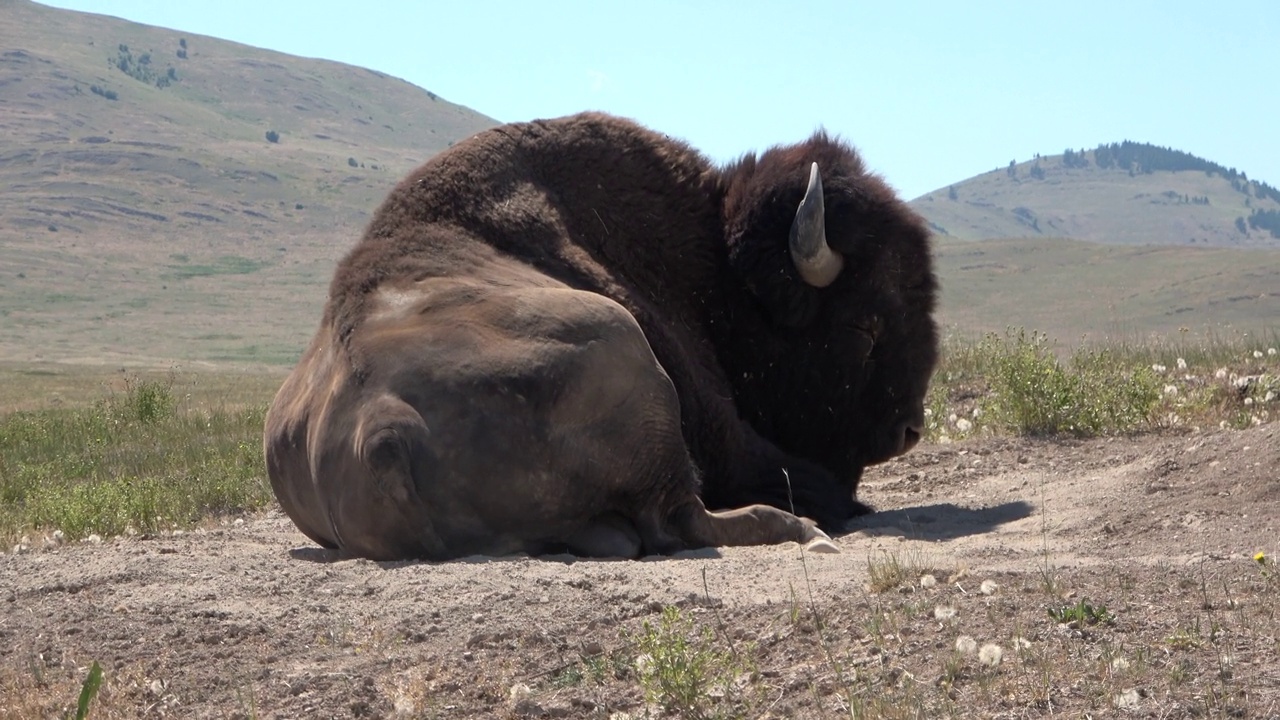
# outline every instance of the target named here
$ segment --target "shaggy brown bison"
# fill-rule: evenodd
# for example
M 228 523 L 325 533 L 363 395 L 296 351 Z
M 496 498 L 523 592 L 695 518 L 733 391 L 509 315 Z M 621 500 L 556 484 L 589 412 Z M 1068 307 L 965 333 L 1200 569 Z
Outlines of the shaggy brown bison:
M 759 544 L 821 537 L 810 519 L 831 530 L 868 509 L 854 497 L 862 469 L 908 450 L 920 438 L 925 390 L 936 359 L 935 286 L 926 227 L 847 145 L 822 133 L 718 168 L 685 144 L 616 117 L 591 113 L 506 126 L 480 133 L 428 161 L 390 192 L 356 247 L 337 266 L 320 328 L 267 414 L 264 449 L 272 487 L 288 516 L 316 543 L 368 558 L 447 558 L 474 553 L 573 551 L 581 554 L 634 556 L 710 545 Z

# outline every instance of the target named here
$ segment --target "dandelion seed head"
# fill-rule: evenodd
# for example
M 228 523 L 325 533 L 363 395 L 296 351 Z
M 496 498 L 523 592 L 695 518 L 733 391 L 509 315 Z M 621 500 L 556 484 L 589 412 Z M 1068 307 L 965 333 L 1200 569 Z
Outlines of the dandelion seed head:
M 1003 651 L 1001 647 L 993 643 L 989 643 L 982 646 L 979 652 L 978 658 L 981 664 L 991 667 L 996 667 L 1001 663 L 1003 655 Z
M 935 576 L 931 574 L 926 574 L 921 577 L 919 582 L 922 588 L 931 588 L 937 586 L 937 580 Z
M 1128 668 L 1130 664 L 1124 657 L 1116 657 L 1111 660 L 1110 665 L 1112 672 L 1121 672 Z
M 1163 394 L 1170 397 L 1178 395 L 1178 388 L 1174 385 L 1170 384 L 1164 386 L 1163 390 Z
M 956 426 L 957 430 L 963 433 L 967 433 L 971 430 L 973 426 L 972 422 L 964 418 L 959 418 L 956 422 Z
M 1216 370 L 1214 374 L 1215 379 L 1222 380 L 1226 379 L 1228 376 L 1228 370 L 1224 367 Z
M 1272 347 L 1273 348 L 1268 348 L 1267 353 L 1268 356 L 1276 356 L 1278 352 L 1276 348 Z
M 1254 400 L 1252 397 L 1248 397 L 1243 400 L 1243 404 L 1246 406 L 1250 406 L 1254 404 Z
M 1025 638 L 1021 637 L 1015 637 L 1013 642 L 1015 647 L 1019 649 L 1027 649 L 1031 647 L 1031 642 Z
M 994 595 L 999 588 L 999 585 L 994 581 L 989 579 L 982 582 L 979 589 L 983 595 Z
M 1163 373 L 1167 370 L 1166 366 L 1157 363 L 1152 365 L 1151 368 L 1154 372 L 1159 373 Z
M 1264 402 L 1271 402 L 1275 400 L 1277 396 L 1277 392 L 1273 390 L 1269 390 L 1264 397 Z
M 1188 366 L 1184 358 L 1180 357 L 1176 359 L 1176 365 L 1179 370 L 1186 370 Z
M 956 611 L 954 608 L 946 606 L 936 606 L 934 612 L 935 618 L 941 620 L 949 619 L 955 617 Z
M 1262 358 L 1264 355 L 1262 351 L 1260 350 L 1254 350 L 1252 354 L 1255 359 Z
M 973 654 L 977 649 L 977 642 L 973 637 L 966 635 L 962 635 L 957 638 L 955 645 L 956 651 L 962 654 Z
M 532 692 L 529 686 L 522 683 L 517 683 L 510 688 L 508 699 L 508 704 L 511 709 L 515 709 L 520 707 L 530 699 Z
M 1139 705 L 1140 695 L 1136 689 L 1131 688 L 1115 694 L 1113 698 L 1113 704 L 1118 708 L 1135 708 Z

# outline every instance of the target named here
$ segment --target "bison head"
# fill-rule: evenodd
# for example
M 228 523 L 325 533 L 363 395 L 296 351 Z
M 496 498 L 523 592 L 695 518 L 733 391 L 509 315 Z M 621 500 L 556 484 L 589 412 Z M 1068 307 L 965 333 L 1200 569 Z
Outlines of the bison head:
M 881 178 L 867 172 L 854 149 L 820 132 L 803 144 L 773 148 L 758 157 L 747 156 L 722 171 L 729 264 L 742 297 L 720 330 L 719 347 L 741 412 L 761 434 L 787 452 L 817 462 L 854 490 L 863 468 L 908 451 L 923 434 L 923 402 L 937 357 L 937 332 L 932 318 L 936 289 L 926 225 Z

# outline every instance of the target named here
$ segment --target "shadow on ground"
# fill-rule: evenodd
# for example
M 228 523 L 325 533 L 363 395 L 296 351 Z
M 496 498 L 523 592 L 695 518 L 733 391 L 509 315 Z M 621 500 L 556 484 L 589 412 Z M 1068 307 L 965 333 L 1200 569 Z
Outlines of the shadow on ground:
M 882 511 L 855 518 L 846 525 L 844 535 L 863 533 L 872 535 L 887 534 L 901 534 L 914 539 L 934 541 L 949 540 L 989 532 L 1001 525 L 1029 517 L 1034 509 L 1032 505 L 1024 501 L 1013 501 L 983 508 L 968 508 L 949 503 L 943 503 Z

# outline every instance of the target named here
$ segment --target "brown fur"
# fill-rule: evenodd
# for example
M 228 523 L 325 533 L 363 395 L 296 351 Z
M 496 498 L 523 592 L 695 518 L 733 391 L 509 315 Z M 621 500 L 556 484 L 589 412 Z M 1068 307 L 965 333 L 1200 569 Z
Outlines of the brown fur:
M 423 337 L 453 342 L 443 328 L 454 321 L 507 346 L 559 335 L 578 353 L 602 332 L 610 349 L 634 344 L 618 324 L 635 323 L 656 367 L 652 388 L 671 384 L 679 431 L 664 466 L 636 476 L 632 502 L 662 504 L 669 491 L 681 499 L 658 514 L 688 514 L 686 493 L 699 493 L 709 508 L 731 508 L 761 502 L 798 512 L 834 529 L 865 508 L 854 499 L 861 468 L 907 449 L 922 420 L 922 400 L 936 357 L 936 335 L 931 317 L 936 292 L 924 223 L 878 178 L 867 173 L 853 149 L 823 134 L 718 168 L 687 145 L 613 116 L 590 114 L 504 126 L 479 134 L 430 160 L 400 183 L 378 209 L 361 242 L 342 260 L 334 276 L 320 334 L 294 376 L 320 372 L 316 358 L 346 374 L 329 389 L 306 388 L 293 377 L 280 394 L 311 396 L 309 409 L 294 407 L 292 420 L 268 421 L 268 458 L 290 424 L 310 420 L 319 397 L 363 388 L 391 388 L 425 419 L 442 400 L 406 390 L 404 372 L 417 373 L 433 394 L 455 382 L 471 357 L 441 352 Z M 787 235 L 813 161 L 818 161 L 825 187 L 827 239 L 846 259 L 845 271 L 826 289 L 801 282 L 788 256 Z M 594 356 L 589 370 L 578 361 L 544 364 L 542 373 L 509 373 L 531 350 L 517 351 L 491 376 L 493 382 L 447 401 L 483 405 L 492 392 L 544 397 L 543 411 L 565 411 L 556 396 L 580 372 L 597 384 L 613 382 L 603 368 L 621 349 Z M 570 310 L 562 323 L 510 327 L 482 312 L 539 297 L 531 288 L 564 288 L 612 300 L 622 316 Z M 598 470 L 586 470 L 561 492 L 592 493 L 593 472 L 611 474 L 624 456 L 645 457 L 648 425 L 606 413 L 594 422 L 616 425 Z M 512 437 L 511 466 L 555 463 Z M 453 321 L 440 314 L 440 287 L 469 309 Z M 297 469 L 276 490 L 289 496 L 306 475 Z M 619 407 L 644 415 L 657 406 L 621 399 Z M 421 321 L 391 307 L 402 292 Z M 637 511 L 625 503 L 605 504 L 624 517 Z M 405 342 L 417 349 L 398 364 L 386 358 L 404 353 Z M 389 346 L 388 327 L 405 338 Z M 422 322 L 412 340 L 402 328 Z M 414 476 L 420 495 L 429 478 Z M 631 371 L 649 378 L 648 364 Z

